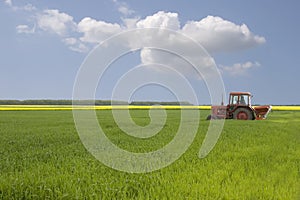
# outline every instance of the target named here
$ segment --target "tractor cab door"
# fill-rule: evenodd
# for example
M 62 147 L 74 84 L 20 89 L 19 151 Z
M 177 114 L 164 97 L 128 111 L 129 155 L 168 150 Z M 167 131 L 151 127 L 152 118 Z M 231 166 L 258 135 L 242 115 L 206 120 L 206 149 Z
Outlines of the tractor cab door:
M 230 95 L 230 97 L 229 102 L 230 106 L 235 106 L 240 105 L 251 106 L 250 97 L 250 95 L 245 95 L 241 94 L 239 95 Z
M 235 109 L 238 102 L 239 96 L 237 95 L 230 95 L 229 102 L 228 107 L 227 105 L 229 113 L 231 116 L 232 114 L 231 112 Z

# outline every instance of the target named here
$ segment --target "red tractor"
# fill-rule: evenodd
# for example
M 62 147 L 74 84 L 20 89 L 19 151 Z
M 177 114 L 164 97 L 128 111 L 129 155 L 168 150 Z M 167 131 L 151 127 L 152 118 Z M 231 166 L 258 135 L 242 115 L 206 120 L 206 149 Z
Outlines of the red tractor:
M 272 106 L 268 105 L 258 106 L 252 107 L 251 104 L 251 100 L 252 96 L 251 93 L 247 92 L 231 92 L 229 96 L 229 104 L 225 107 L 222 101 L 221 105 L 212 105 L 211 115 L 207 116 L 207 120 L 216 119 L 228 119 L 249 120 L 258 120 L 265 119 L 270 111 L 271 111 Z

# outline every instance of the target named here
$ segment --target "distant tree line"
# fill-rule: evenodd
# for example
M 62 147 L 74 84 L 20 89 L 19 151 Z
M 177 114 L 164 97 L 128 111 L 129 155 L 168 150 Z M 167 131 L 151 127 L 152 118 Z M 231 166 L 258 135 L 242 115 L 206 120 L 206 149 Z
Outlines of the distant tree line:
M 0 105 L 72 105 L 72 103 L 76 104 L 77 105 L 192 105 L 191 103 L 187 102 L 168 102 L 148 101 L 134 101 L 130 103 L 124 101 L 120 101 L 112 100 L 114 101 L 108 100 L 94 100 L 96 101 L 90 100 L 77 100 L 73 102 L 72 100 L 58 100 L 44 99 L 40 99 L 38 100 L 0 100 Z

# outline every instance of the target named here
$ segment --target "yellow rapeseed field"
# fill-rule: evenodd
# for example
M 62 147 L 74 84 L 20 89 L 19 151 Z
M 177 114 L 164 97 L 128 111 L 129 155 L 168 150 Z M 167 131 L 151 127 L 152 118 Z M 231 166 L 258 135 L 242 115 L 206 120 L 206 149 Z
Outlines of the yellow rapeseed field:
M 170 105 L 156 106 L 158 105 L 152 106 L 139 106 L 133 105 L 125 106 L 121 105 L 117 106 L 74 106 L 74 108 L 70 105 L 66 106 L 62 105 L 56 106 L 58 105 L 0 105 L 0 111 L 13 111 L 40 110 L 70 110 L 74 109 L 78 110 L 85 110 L 90 109 L 101 110 L 122 109 L 148 109 L 152 108 L 157 109 L 198 109 L 208 110 L 211 109 L 211 106 L 186 106 Z M 272 106 L 272 110 L 277 111 L 287 111 L 285 110 L 294 111 L 300 111 L 300 106 Z
M 286 111 L 284 110 L 293 111 L 300 111 L 300 106 L 272 106 L 272 110 L 276 110 L 281 111 L 279 110 Z
M 22 111 L 29 110 L 70 110 L 74 109 L 79 110 L 85 110 L 90 109 L 101 110 L 122 109 L 148 109 L 152 108 L 157 109 L 209 109 L 212 107 L 208 106 L 158 106 L 138 106 L 134 105 L 124 106 L 123 105 L 117 106 L 73 106 L 75 107 L 69 106 L 63 106 L 43 105 L 0 105 L 0 111 L 11 111 L 18 110 Z

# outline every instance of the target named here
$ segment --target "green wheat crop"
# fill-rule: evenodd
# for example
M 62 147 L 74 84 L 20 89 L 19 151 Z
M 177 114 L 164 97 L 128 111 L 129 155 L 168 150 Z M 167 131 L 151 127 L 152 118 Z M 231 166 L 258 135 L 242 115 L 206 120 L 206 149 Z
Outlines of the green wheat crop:
M 203 159 L 198 159 L 198 152 L 206 133 L 209 123 L 205 119 L 209 111 L 201 111 L 201 119 L 198 133 L 193 143 L 183 156 L 171 165 L 167 167 L 154 172 L 142 174 L 133 174 L 117 171 L 104 165 L 93 157 L 83 146 L 76 131 L 71 111 L 0 111 L 0 199 L 295 199 L 299 198 L 300 184 L 300 112 L 296 111 L 272 111 L 267 120 L 255 121 L 245 121 L 227 120 L 218 143 L 209 155 Z M 152 138 L 146 139 L 136 139 L 125 134 L 119 129 L 114 121 L 110 110 L 98 110 L 97 115 L 101 126 L 110 140 L 121 148 L 135 152 L 147 152 L 160 148 L 172 140 L 180 122 L 180 110 L 167 110 L 168 118 L 162 131 Z M 147 125 L 150 121 L 147 110 L 132 110 L 131 113 L 136 123 L 140 125 Z

